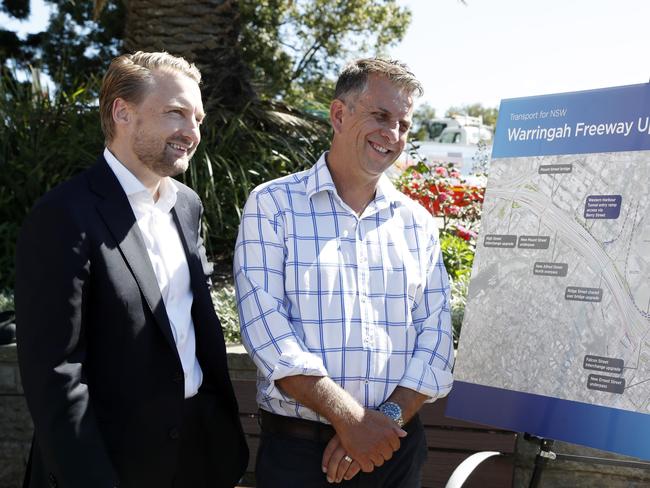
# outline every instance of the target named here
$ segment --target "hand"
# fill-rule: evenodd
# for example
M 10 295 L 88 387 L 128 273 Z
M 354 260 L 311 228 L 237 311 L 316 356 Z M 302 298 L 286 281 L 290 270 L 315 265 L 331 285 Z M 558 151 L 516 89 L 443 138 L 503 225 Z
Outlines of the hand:
M 322 465 L 323 471 L 327 476 L 327 481 L 331 483 L 340 483 L 343 479 L 348 480 L 352 479 L 362 469 L 357 461 L 350 462 L 345 459 L 346 453 L 340 442 L 338 435 L 335 435 L 330 441 L 326 447 L 323 454 Z
M 400 448 L 400 439 L 408 434 L 398 426 L 394 421 L 378 411 L 366 409 L 361 409 L 360 413 L 355 416 L 343 419 L 334 426 L 343 448 L 347 454 L 360 464 L 361 468 L 364 472 L 371 472 L 374 468 L 380 466 L 387 460 L 391 458 L 393 453 Z

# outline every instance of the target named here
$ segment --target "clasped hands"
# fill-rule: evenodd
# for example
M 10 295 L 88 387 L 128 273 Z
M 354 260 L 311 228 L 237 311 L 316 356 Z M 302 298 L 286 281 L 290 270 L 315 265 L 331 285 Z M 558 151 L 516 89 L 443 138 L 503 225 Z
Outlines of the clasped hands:
M 343 480 L 351 480 L 359 471 L 370 472 L 391 458 L 394 452 L 400 448 L 400 439 L 408 434 L 398 426 L 394 421 L 378 411 L 365 409 L 362 418 L 352 420 L 337 427 L 337 433 L 330 441 L 324 450 L 322 462 L 323 473 L 326 473 L 328 482 L 333 483 L 339 483 Z

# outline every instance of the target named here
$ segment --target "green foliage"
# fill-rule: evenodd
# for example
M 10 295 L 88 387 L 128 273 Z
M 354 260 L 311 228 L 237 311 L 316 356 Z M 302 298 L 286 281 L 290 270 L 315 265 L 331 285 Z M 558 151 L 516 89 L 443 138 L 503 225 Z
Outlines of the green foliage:
M 11 310 L 14 310 L 14 297 L 12 292 L 8 291 L 3 291 L 5 292 L 0 292 L 0 312 Z
M 51 98 L 43 91 L 38 83 L 19 83 L 5 70 L 1 70 L 0 75 L 0 119 L 4 124 L 0 139 L 0 289 L 13 285 L 13 259 L 16 239 L 19 228 L 28 211 L 42 194 L 87 166 L 95 160 L 104 144 L 96 108 L 92 106 L 88 97 L 89 87 L 83 86 L 73 92 L 59 91 L 56 97 Z
M 476 117 L 481 116 L 484 124 L 495 127 L 498 116 L 498 109 L 490 107 L 483 107 L 483 105 L 479 103 L 472 104 L 455 107 L 450 107 L 447 111 L 445 116 L 449 117 L 456 114 L 463 114 Z
M 119 53 L 119 43 L 123 34 L 125 10 L 124 2 L 116 0 L 107 2 L 97 19 L 93 18 L 94 2 L 89 1 L 75 2 L 67 0 L 46 0 L 54 6 L 47 29 L 42 32 L 28 35 L 24 40 L 18 39 L 12 32 L 4 31 L 5 35 L 0 35 L 0 53 L 7 53 L 6 59 L 12 59 L 18 68 L 26 69 L 30 66 L 40 68 L 55 80 L 58 88 L 68 92 L 81 85 L 94 89 L 98 88 L 98 84 L 88 83 L 89 79 L 101 77 L 109 61 Z
M 250 191 L 259 184 L 308 167 L 317 159 L 328 144 L 330 130 L 322 120 L 275 105 L 250 105 L 240 114 L 212 112 L 203 131 L 203 138 L 188 172 L 180 178 L 198 193 L 204 205 L 204 230 L 208 254 L 216 259 L 227 259 L 231 257 L 243 207 Z
M 397 0 L 351 0 L 347 1 L 331 0 L 245 0 L 240 3 L 242 35 L 242 46 L 245 61 L 254 72 L 253 80 L 257 83 L 260 94 L 267 97 L 280 96 L 287 102 L 301 105 L 305 98 L 328 103 L 332 92 L 330 78 L 350 56 L 357 56 L 361 53 L 380 53 L 387 47 L 402 39 L 411 20 L 411 13 L 408 8 L 399 6 Z
M 218 316 L 221 322 L 226 343 L 241 343 L 241 338 L 236 300 L 236 296 L 234 286 L 230 284 L 225 285 L 211 292 L 212 301 Z
M 305 99 L 323 103 L 331 93 L 331 77 L 349 57 L 370 53 L 381 53 L 389 46 L 402 39 L 411 20 L 411 12 L 394 0 L 242 0 L 237 4 L 240 12 L 239 24 L 242 55 L 252 74 L 253 82 L 258 93 L 263 99 L 275 99 L 279 96 L 285 101 L 301 106 Z M 68 90 L 93 76 L 101 76 L 110 59 L 119 53 L 125 25 L 126 2 L 115 0 L 103 0 L 98 19 L 94 18 L 96 1 L 72 2 L 68 0 L 45 0 L 55 6 L 46 30 L 21 40 L 13 32 L 0 30 L 0 53 L 5 55 L 1 59 L 13 59 L 22 69 L 29 65 L 39 67 L 59 81 L 64 90 Z M 10 14 L 20 16 L 22 11 L 14 9 Z M 215 26 L 215 32 L 223 27 Z
M 453 336 L 455 345 L 457 346 L 462 326 L 467 298 L 470 279 L 469 273 L 451 281 L 451 313 Z
M 468 241 L 450 233 L 442 232 L 440 242 L 442 255 L 445 266 L 451 279 L 456 280 L 470 274 L 474 257 L 474 245 Z

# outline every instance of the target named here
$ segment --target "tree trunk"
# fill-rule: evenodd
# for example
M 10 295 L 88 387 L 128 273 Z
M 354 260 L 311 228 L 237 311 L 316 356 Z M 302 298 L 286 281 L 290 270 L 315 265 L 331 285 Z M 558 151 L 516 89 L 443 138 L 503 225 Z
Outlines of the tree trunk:
M 174 0 L 125 0 L 127 11 L 124 39 L 125 52 L 144 51 L 166 51 L 174 55 L 182 56 L 189 61 L 195 63 L 202 73 L 202 87 L 206 111 L 217 104 L 233 110 L 239 109 L 255 98 L 255 93 L 251 86 L 249 72 L 241 56 L 239 41 L 239 6 L 237 0 L 188 0 L 181 2 Z

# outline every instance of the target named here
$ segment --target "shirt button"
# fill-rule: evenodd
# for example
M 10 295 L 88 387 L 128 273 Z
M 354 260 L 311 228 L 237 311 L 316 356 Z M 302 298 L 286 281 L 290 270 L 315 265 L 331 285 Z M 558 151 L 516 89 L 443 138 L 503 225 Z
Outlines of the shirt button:
M 179 429 L 175 427 L 174 427 L 169 430 L 169 435 L 170 439 L 175 440 L 179 439 L 180 435 Z

